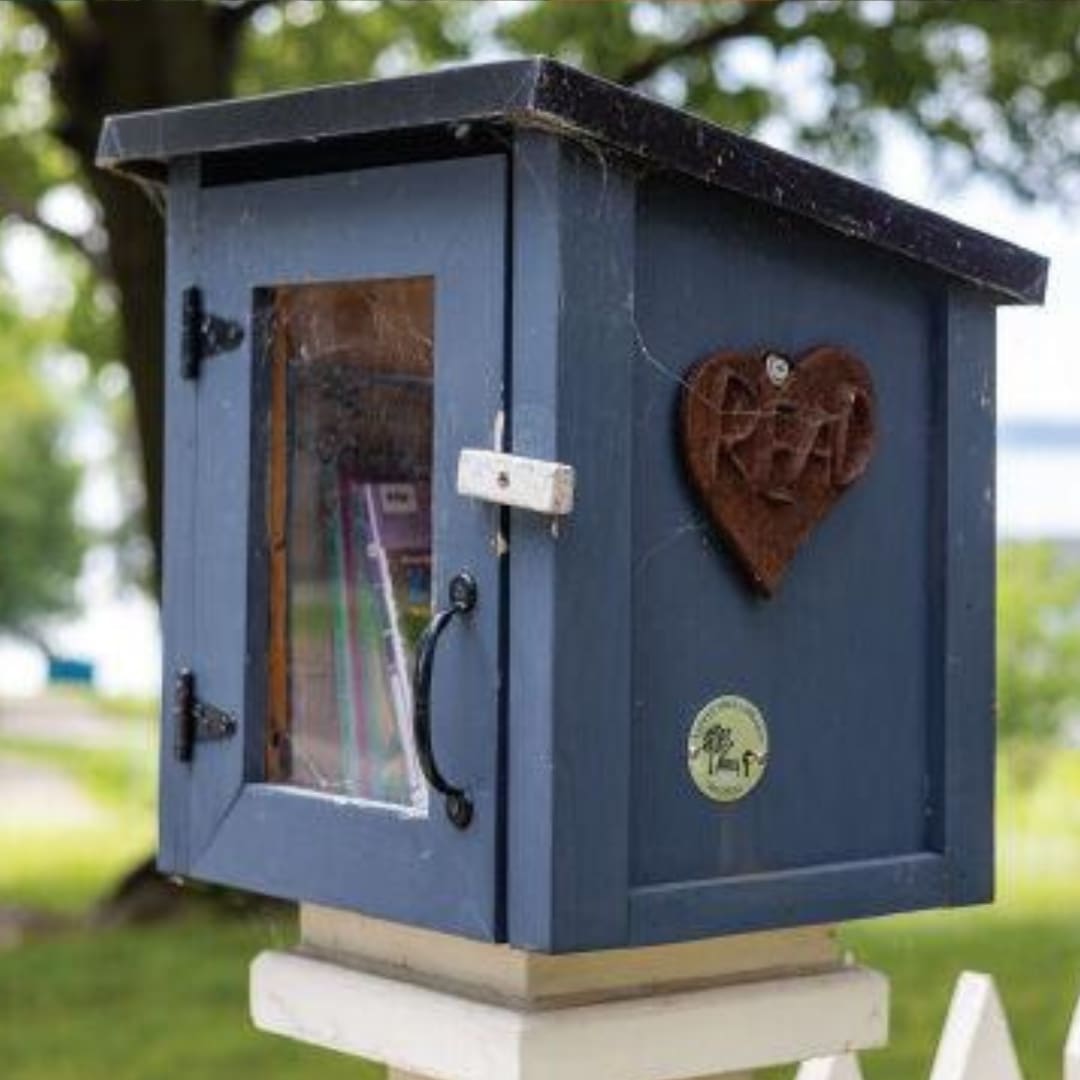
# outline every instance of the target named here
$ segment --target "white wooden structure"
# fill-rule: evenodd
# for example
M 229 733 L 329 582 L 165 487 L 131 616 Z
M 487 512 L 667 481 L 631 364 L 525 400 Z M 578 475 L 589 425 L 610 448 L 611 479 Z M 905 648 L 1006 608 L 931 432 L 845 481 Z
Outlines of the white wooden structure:
M 462 495 L 498 504 L 526 509 L 550 516 L 563 516 L 572 513 L 574 500 L 575 470 L 569 465 L 479 449 L 463 449 L 458 457 L 457 492 Z
M 1006 1015 L 991 976 L 969 972 L 962 975 L 958 980 L 929 1080 L 1023 1080 Z M 808 1061 L 800 1067 L 796 1080 L 863 1080 L 857 1059 L 853 1054 Z M 1078 999 L 1064 1051 L 1064 1080 L 1080 1080 L 1080 1001 Z
M 850 1053 L 841 1056 L 813 1059 L 802 1064 L 795 1080 L 863 1080 L 863 1075 L 856 1057 Z
M 888 984 L 882 975 L 856 966 L 842 953 L 830 928 L 815 927 L 656 948 L 554 957 L 523 953 L 310 906 L 302 907 L 301 946 L 290 952 L 263 952 L 252 965 L 251 1004 L 254 1023 L 262 1029 L 389 1065 L 388 1080 L 751 1080 L 753 1069 L 789 1063 L 798 1067 L 796 1080 L 863 1080 L 856 1051 L 883 1045 L 887 1038 Z M 1005 1013 L 991 976 L 966 972 L 957 982 L 929 1080 L 1024 1080 Z M 1064 1051 L 1064 1080 L 1080 1080 L 1080 1001 Z
M 813 927 L 652 948 L 557 956 L 533 954 L 304 905 L 301 920 L 301 946 L 293 952 L 263 952 L 252 965 L 252 1015 L 258 1028 L 388 1064 L 392 1076 L 453 1080 L 674 1080 L 720 1076 L 734 1080 L 757 1068 L 883 1045 L 887 1037 L 888 983 L 880 974 L 853 965 L 845 958 L 830 927 Z
M 1006 1017 L 993 981 L 989 975 L 970 973 L 962 974 L 957 984 L 931 1074 L 930 1080 L 1023 1080 Z

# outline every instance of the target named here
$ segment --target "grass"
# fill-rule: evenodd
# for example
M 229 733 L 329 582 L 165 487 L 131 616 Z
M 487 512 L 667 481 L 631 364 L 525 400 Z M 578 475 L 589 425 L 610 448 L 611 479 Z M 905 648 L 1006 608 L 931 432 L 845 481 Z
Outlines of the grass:
M 156 826 L 154 814 L 156 771 L 153 738 L 145 721 L 134 728 L 126 718 L 115 722 L 126 737 L 109 746 L 84 746 L 0 736 L 0 755 L 12 760 L 53 767 L 75 782 L 99 806 L 100 813 L 91 821 L 63 828 L 20 821 L 17 828 L 0 829 L 0 903 L 16 904 L 55 913 L 74 913 L 86 908 L 154 849 Z
M 202 916 L 163 925 L 91 931 L 79 928 L 4 951 L 0 947 L 0 1075 L 6 1080 L 144 1080 L 175 1075 L 210 1079 L 256 1076 L 263 1080 L 335 1079 L 374 1080 L 383 1070 L 336 1054 L 255 1032 L 248 1018 L 246 976 L 249 962 L 262 948 L 283 947 L 296 939 L 295 925 L 262 919 L 224 919 Z M 37 827 L 21 821 L 17 829 L 0 830 L 0 905 L 20 905 L 72 917 L 80 915 L 127 871 L 153 851 L 155 755 L 146 720 L 127 707 L 106 713 L 129 738 L 108 746 L 78 747 L 24 738 L 0 737 L 0 755 L 38 765 L 50 765 L 77 783 L 97 804 L 102 813 L 78 828 Z
M 292 928 L 280 924 L 191 920 L 162 926 L 57 937 L 0 955 L 0 1058 L 4 1080 L 143 1080 L 166 1077 L 222 1078 L 257 1077 L 261 1080 L 299 1080 L 303 1078 L 373 1080 L 383 1071 L 346 1057 L 255 1032 L 246 1014 L 246 966 L 260 949 L 283 945 L 294 938 Z
M 928 1076 L 956 978 L 964 969 L 992 973 L 1004 1000 L 1025 1075 L 1032 1080 L 1059 1078 L 1069 1020 L 1080 986 L 1080 889 L 1077 885 L 1058 895 L 1060 909 L 1029 912 L 1022 906 L 1006 905 L 1004 909 L 911 916 L 848 928 L 843 935 L 862 962 L 888 974 L 892 981 L 892 1033 L 889 1048 L 861 1056 L 866 1080 L 919 1080 Z
M 1071 1014 L 1080 993 L 1080 753 L 1073 751 L 1056 752 L 1035 782 L 1021 784 L 1007 767 L 999 777 L 998 898 L 993 906 L 921 913 L 848 924 L 842 937 L 861 963 L 886 973 L 891 979 L 891 1036 L 888 1048 L 864 1054 L 860 1060 L 867 1080 L 921 1080 L 928 1077 L 956 979 L 965 969 L 993 974 L 1004 1001 L 1027 1080 L 1056 1080 L 1061 1074 L 1062 1054 Z M 770 1070 L 763 1080 L 791 1076 L 791 1070 Z
M 109 808 L 127 811 L 133 809 L 148 815 L 152 815 L 155 799 L 156 769 L 149 745 L 142 739 L 132 740 L 130 744 L 115 747 L 70 745 L 65 743 L 45 742 L 23 737 L 0 736 L 0 754 L 33 763 L 54 766 L 74 780 L 94 798 Z
M 83 911 L 153 850 L 154 830 L 152 823 L 140 818 L 129 822 L 117 813 L 96 824 L 60 832 L 49 829 L 21 828 L 18 833 L 0 832 L 0 904 L 16 905 L 63 915 L 74 915 Z M 8 957 L 0 950 L 0 966 Z
M 372 1080 L 381 1074 L 375 1067 L 253 1031 L 247 1016 L 247 966 L 260 949 L 285 946 L 296 938 L 292 922 L 214 919 L 205 915 L 179 923 L 93 932 L 72 932 L 0 952 L 0 1074 L 7 1080 L 143 1080 L 181 1074 L 207 1080 L 254 1076 L 270 1080 L 356 1078 Z M 956 976 L 965 969 L 993 973 L 1005 999 L 1028 1080 L 1057 1079 L 1069 1013 L 1080 989 L 1080 752 L 1055 752 L 1035 785 L 1023 784 L 1005 770 L 999 788 L 999 902 L 992 907 L 903 916 L 849 925 L 843 936 L 861 962 L 884 972 L 893 980 L 892 1037 L 889 1048 L 862 1055 L 866 1080 L 923 1080 L 929 1070 Z M 126 868 L 149 852 L 153 840 L 152 751 L 139 739 L 115 747 L 86 750 L 0 739 L 0 752 L 55 766 L 80 783 L 104 810 L 101 821 L 84 829 L 0 835 L 0 904 L 16 902 L 71 913 L 83 909 Z M 792 1076 L 787 1069 L 762 1072 L 761 1080 Z M 131 729 L 130 716 L 114 721 Z

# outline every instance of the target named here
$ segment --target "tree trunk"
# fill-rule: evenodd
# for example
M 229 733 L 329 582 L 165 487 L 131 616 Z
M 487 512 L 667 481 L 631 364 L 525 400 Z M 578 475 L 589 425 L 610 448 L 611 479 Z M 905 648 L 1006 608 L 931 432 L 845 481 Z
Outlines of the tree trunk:
M 162 541 L 165 239 L 162 216 L 146 193 L 130 182 L 97 169 L 94 160 L 103 119 L 112 113 L 173 106 L 230 95 L 240 33 L 256 1 L 229 8 L 196 0 L 173 2 L 166 0 L 86 0 L 81 8 L 39 0 L 23 6 L 48 32 L 57 55 L 50 79 L 61 119 L 57 135 L 76 154 L 89 189 L 99 202 L 109 243 L 109 268 L 118 294 L 122 359 L 130 375 L 145 494 L 144 526 L 154 552 L 154 584 L 160 593 Z M 124 887 L 101 909 L 101 919 L 124 919 L 161 905 L 168 910 L 168 889 L 150 858 L 125 879 L 125 886 L 142 881 L 142 889 Z
M 172 106 L 230 95 L 239 36 L 252 4 L 230 9 L 196 0 L 179 3 L 166 0 L 87 0 L 81 9 L 40 1 L 36 6 L 54 9 L 43 21 L 58 52 L 51 79 L 62 119 L 57 134 L 78 158 L 90 189 L 100 204 L 109 243 L 109 265 L 118 294 L 123 360 L 130 374 L 145 490 L 145 527 L 155 555 L 155 582 L 160 582 L 163 449 L 164 230 L 162 217 L 145 193 L 131 183 L 97 169 L 93 162 L 103 118 L 112 113 Z
M 143 525 L 154 555 L 154 583 L 159 589 L 162 545 L 164 353 L 164 239 L 161 218 L 144 193 L 129 183 L 112 176 L 98 176 L 93 185 L 102 208 L 104 222 L 110 238 L 109 247 L 112 274 L 118 293 L 123 358 L 131 381 L 145 495 Z

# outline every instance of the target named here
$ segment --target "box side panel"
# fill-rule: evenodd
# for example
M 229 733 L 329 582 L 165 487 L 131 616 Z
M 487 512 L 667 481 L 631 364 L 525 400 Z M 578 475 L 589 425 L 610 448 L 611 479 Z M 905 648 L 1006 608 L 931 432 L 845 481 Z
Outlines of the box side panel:
M 658 179 L 644 183 L 639 194 L 636 307 L 639 340 L 634 390 L 632 883 L 635 939 L 658 940 L 800 921 L 804 917 L 835 918 L 941 903 L 949 892 L 945 870 L 967 822 L 983 838 L 963 848 L 978 867 L 987 863 L 988 626 L 993 561 L 986 558 L 986 482 L 992 466 L 992 431 L 971 403 L 990 385 L 973 350 L 985 354 L 993 313 L 983 300 L 951 301 L 941 281 L 867 249 L 691 184 Z M 799 550 L 771 600 L 755 593 L 691 491 L 680 460 L 676 431 L 681 387 L 691 366 L 716 350 L 776 350 L 794 358 L 817 345 L 836 345 L 858 354 L 871 370 L 878 402 L 877 447 L 867 474 L 847 490 Z M 769 764 L 760 786 L 740 802 L 718 805 L 697 792 L 688 770 L 687 737 L 695 714 L 709 701 L 727 693 L 749 698 L 763 713 L 769 728 Z M 980 553 L 956 579 L 956 529 L 961 528 Z M 971 659 L 959 668 L 946 659 L 961 637 Z M 967 785 L 966 810 L 960 810 L 960 774 Z M 971 745 L 978 761 L 957 764 Z M 943 807 L 955 795 L 955 816 Z
M 995 312 L 985 298 L 968 289 L 954 288 L 950 293 L 942 330 L 948 357 L 946 431 L 948 465 L 944 500 L 943 631 L 944 648 L 938 660 L 943 689 L 945 726 L 939 770 L 944 793 L 941 844 L 949 862 L 948 901 L 953 904 L 976 903 L 993 899 L 994 875 L 995 642 Z
M 548 135 L 524 132 L 515 141 L 511 447 L 514 453 L 568 463 L 577 471 L 574 512 L 558 522 L 522 510 L 510 512 L 508 903 L 509 940 L 516 946 L 547 951 L 566 951 L 624 944 L 627 933 L 630 678 L 629 674 L 630 454 L 634 181 L 611 162 Z
M 165 452 L 163 518 L 163 655 L 160 757 L 158 867 L 166 873 L 185 873 L 190 867 L 189 843 L 191 783 L 190 769 L 175 759 L 173 721 L 170 713 L 176 670 L 198 665 L 194 609 L 197 451 L 197 399 L 193 386 L 181 379 L 180 366 L 182 290 L 195 282 L 199 232 L 200 172 L 198 158 L 179 158 L 170 165 L 168 195 L 165 372 Z

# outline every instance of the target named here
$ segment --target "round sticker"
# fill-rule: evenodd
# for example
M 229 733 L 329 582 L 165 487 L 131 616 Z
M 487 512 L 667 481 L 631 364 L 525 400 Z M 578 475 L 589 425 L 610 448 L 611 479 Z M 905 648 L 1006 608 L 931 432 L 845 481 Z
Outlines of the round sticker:
M 709 798 L 724 803 L 740 800 L 752 791 L 762 778 L 768 761 L 768 733 L 763 715 L 751 702 L 738 696 L 731 695 L 718 698 L 708 703 L 697 715 L 691 727 L 688 742 L 688 762 L 690 774 L 697 788 Z

